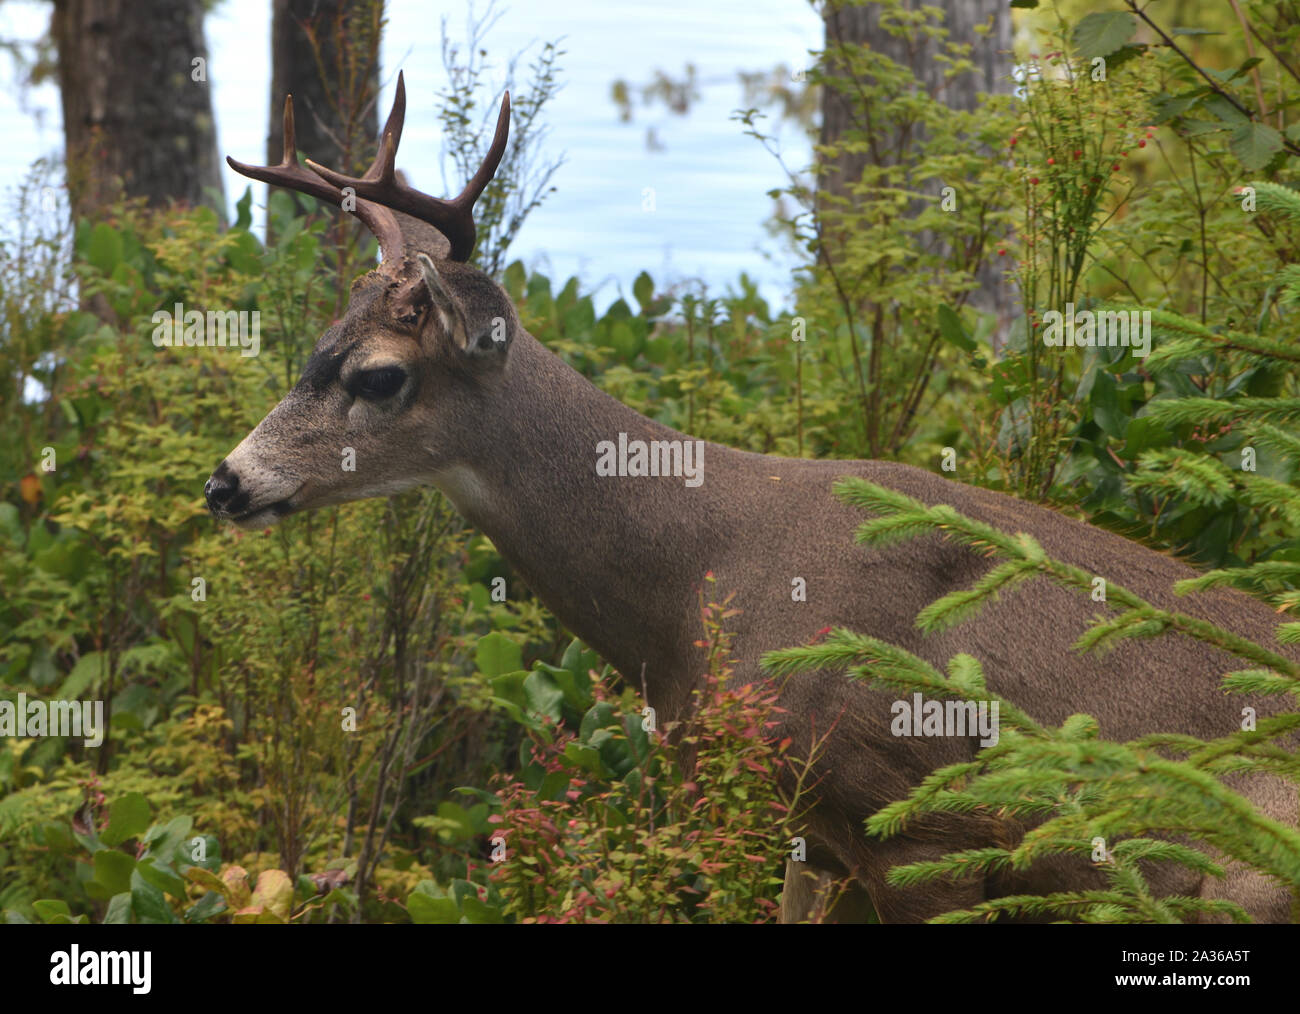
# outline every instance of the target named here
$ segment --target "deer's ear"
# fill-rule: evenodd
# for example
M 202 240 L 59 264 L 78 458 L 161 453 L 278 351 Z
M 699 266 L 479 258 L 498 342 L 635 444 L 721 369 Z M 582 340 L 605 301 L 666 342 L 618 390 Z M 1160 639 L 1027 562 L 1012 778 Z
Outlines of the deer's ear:
M 432 260 L 422 253 L 417 255 L 422 271 L 424 284 L 432 299 L 435 314 L 454 346 L 464 355 L 475 358 L 489 357 L 495 360 L 505 352 L 508 339 L 508 323 L 502 318 L 492 318 L 480 329 L 471 329 L 462 303 L 454 294 Z
M 468 331 L 463 310 L 444 282 L 433 261 L 425 253 L 418 253 L 417 259 L 421 269 L 421 288 L 428 295 L 443 333 L 449 336 L 452 342 L 457 348 L 464 349 L 468 343 Z

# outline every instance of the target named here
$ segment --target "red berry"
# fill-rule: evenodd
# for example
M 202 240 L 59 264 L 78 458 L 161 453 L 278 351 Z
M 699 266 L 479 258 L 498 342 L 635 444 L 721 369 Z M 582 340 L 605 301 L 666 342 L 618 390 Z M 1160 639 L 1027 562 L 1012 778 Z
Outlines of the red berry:
M 1037 185 L 1040 180 L 1036 177 L 1032 177 L 1029 181 L 1031 185 Z
M 1073 152 L 1073 156 L 1076 160 L 1081 157 L 1082 153 L 1080 150 L 1076 150 Z
M 1145 140 L 1140 140 L 1138 143 L 1139 148 L 1145 148 L 1146 144 Z
M 1053 165 L 1055 164 L 1055 160 L 1052 156 L 1047 159 L 1047 164 L 1049 165 Z

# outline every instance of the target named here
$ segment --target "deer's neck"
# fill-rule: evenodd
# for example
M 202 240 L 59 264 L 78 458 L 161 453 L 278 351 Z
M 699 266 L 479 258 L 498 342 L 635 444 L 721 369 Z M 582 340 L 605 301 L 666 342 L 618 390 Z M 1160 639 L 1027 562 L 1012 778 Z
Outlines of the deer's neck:
M 504 382 L 466 406 L 456 462 L 436 475 L 435 482 L 469 521 L 479 528 L 562 623 L 603 655 L 634 685 L 645 688 L 653 704 L 674 714 L 686 703 L 694 676 L 694 642 L 701 635 L 696 608 L 702 578 L 726 548 L 718 482 L 735 453 L 713 444 L 694 444 L 691 452 L 702 453 L 707 481 L 691 487 L 686 476 L 598 476 L 598 445 L 603 441 L 685 441 L 691 439 L 647 418 L 600 391 L 524 332 L 513 345 Z

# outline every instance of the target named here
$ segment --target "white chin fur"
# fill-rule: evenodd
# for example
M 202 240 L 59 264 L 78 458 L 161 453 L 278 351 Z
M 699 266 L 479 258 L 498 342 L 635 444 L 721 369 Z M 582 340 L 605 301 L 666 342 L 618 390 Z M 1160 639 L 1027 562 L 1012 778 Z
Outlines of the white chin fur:
M 243 530 L 260 530 L 276 525 L 281 519 L 281 515 L 270 509 L 264 509 L 255 514 L 237 519 L 231 519 L 234 525 Z

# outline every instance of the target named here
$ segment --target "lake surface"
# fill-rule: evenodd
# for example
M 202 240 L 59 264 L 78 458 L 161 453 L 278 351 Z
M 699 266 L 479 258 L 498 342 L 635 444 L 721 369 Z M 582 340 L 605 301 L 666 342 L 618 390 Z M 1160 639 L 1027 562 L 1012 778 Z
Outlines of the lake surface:
M 754 0 L 565 2 L 561 0 L 525 0 L 497 7 L 501 14 L 487 38 L 494 84 L 503 84 L 505 58 L 531 45 L 520 73 L 543 42 L 562 38 L 561 90 L 546 115 L 550 130 L 544 155 L 566 157 L 552 181 L 558 190 L 530 216 L 510 252 L 558 282 L 576 273 L 603 306 L 624 294 L 630 300 L 632 279 L 647 269 L 659 284 L 698 277 L 718 295 L 747 271 L 770 302 L 783 303 L 793 261 L 762 228 L 773 207 L 765 192 L 786 182 L 780 165 L 730 117 L 744 102 L 736 71 L 804 66 L 821 41 L 820 20 L 802 0 Z M 453 41 L 463 41 L 466 9 L 462 0 L 437 5 L 393 0 L 382 53 L 383 109 L 387 111 L 398 69 L 405 71 L 409 106 L 399 160 L 417 186 L 436 195 L 444 192 L 434 94 L 445 85 L 440 52 L 443 14 Z M 264 0 L 226 0 L 206 21 L 220 151 L 250 163 L 263 160 L 269 93 L 269 4 Z M 16 184 L 36 158 L 61 155 L 62 137 L 58 91 L 52 84 L 17 95 L 11 64 L 0 100 L 0 187 Z M 688 62 L 696 66 L 703 94 L 684 118 L 659 107 L 639 108 L 632 123 L 622 123 L 609 94 L 612 81 L 649 82 L 657 69 L 679 78 Z M 30 40 L 43 34 L 50 4 L 13 0 L 0 5 L 0 37 Z M 802 170 L 812 156 L 808 140 L 789 124 L 779 131 L 787 165 Z M 226 168 L 226 199 L 231 208 L 249 182 Z M 662 148 L 649 151 L 645 135 L 651 126 Z M 265 187 L 253 183 L 255 208 L 265 201 Z M 646 188 L 653 190 L 654 211 L 644 210 Z

